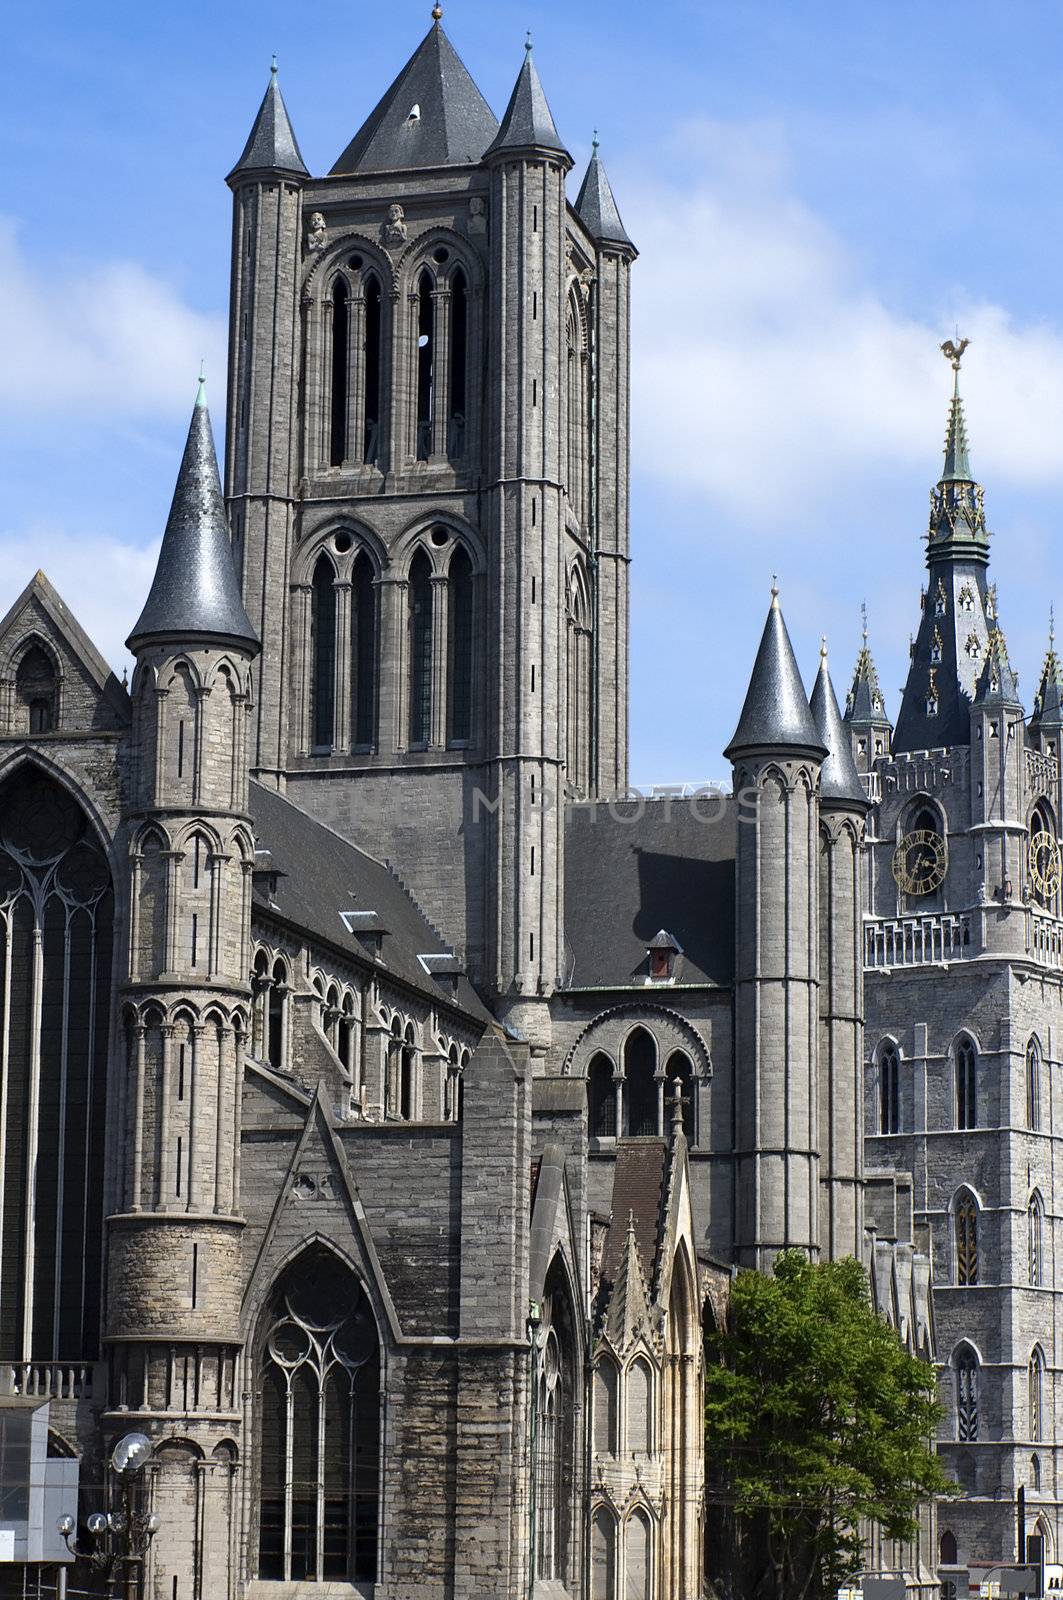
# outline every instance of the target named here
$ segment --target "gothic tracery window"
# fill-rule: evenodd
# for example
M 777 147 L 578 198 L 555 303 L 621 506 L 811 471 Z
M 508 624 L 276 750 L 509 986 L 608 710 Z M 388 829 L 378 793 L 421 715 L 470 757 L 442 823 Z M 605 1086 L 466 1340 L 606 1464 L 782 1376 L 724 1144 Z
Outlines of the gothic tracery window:
M 427 269 L 422 272 L 418 281 L 416 297 L 417 352 L 416 367 L 416 427 L 415 454 L 418 459 L 428 460 L 432 453 L 432 439 L 435 405 L 435 295 L 432 277 Z
M 330 465 L 341 466 L 347 458 L 348 436 L 349 374 L 349 294 L 345 279 L 337 276 L 331 296 L 332 318 L 331 404 L 330 431 Z
M 449 368 L 449 410 L 447 440 L 447 455 L 451 461 L 459 461 L 466 454 L 467 434 L 468 335 L 468 296 L 465 274 L 460 267 L 455 270 L 450 281 L 449 319 L 450 323 Z
M 472 564 L 464 546 L 457 545 L 450 560 L 447 584 L 449 669 L 448 678 L 448 743 L 465 744 L 472 738 L 473 651 L 473 613 L 474 597 Z
M 1029 1436 L 1032 1441 L 1039 1442 L 1043 1435 L 1045 1365 L 1043 1353 L 1040 1346 L 1035 1345 L 1029 1358 L 1027 1375 Z
M 362 550 L 354 560 L 351 578 L 351 622 L 352 626 L 351 655 L 352 668 L 351 731 L 352 744 L 355 749 L 367 750 L 374 744 L 376 736 L 377 660 L 377 611 L 374 572 L 368 555 Z
M 955 1051 L 955 1075 L 956 1127 L 961 1130 L 977 1128 L 977 1059 L 974 1044 L 969 1038 L 963 1038 L 957 1043 Z
M 979 1365 L 977 1357 L 972 1349 L 966 1345 L 960 1347 L 954 1358 L 957 1438 L 959 1442 L 973 1442 L 979 1438 Z
M 428 745 L 431 736 L 433 628 L 431 564 L 425 550 L 418 549 L 411 564 L 409 583 L 409 638 L 410 680 L 409 733 L 411 746 Z
M 1028 1281 L 1031 1286 L 1038 1287 L 1042 1285 L 1044 1280 L 1043 1237 L 1044 1231 L 1044 1207 L 1039 1193 L 1034 1193 L 1029 1202 L 1028 1209 Z
M 323 751 L 330 750 L 334 741 L 336 615 L 335 570 L 328 557 L 322 553 L 315 566 L 312 583 L 312 682 L 311 687 L 312 739 L 314 748 Z
M 962 1191 L 957 1200 L 954 1208 L 956 1256 L 956 1283 L 962 1286 L 978 1285 L 979 1277 L 978 1228 L 978 1208 L 973 1196 L 967 1191 Z
M 892 1042 L 887 1042 L 881 1049 L 879 1057 L 879 1132 L 887 1136 L 900 1132 L 899 1073 L 899 1059 L 897 1050 Z
M 39 645 L 32 645 L 22 656 L 16 673 L 15 694 L 21 710 L 21 725 L 15 730 L 33 736 L 53 731 L 58 723 L 58 686 L 55 668 L 51 659 Z
M 376 1328 L 365 1293 L 351 1272 L 324 1247 L 313 1248 L 293 1263 L 280 1278 L 266 1310 L 257 1349 L 257 1387 L 260 1400 L 259 1446 L 258 1577 L 276 1581 L 372 1580 L 376 1575 L 379 1461 L 378 1456 L 379 1354 Z
M 582 571 L 576 566 L 570 576 L 567 600 L 567 763 L 569 784 L 578 791 L 585 791 L 589 781 L 591 726 L 591 637 L 588 596 Z
M 1039 1043 L 1036 1038 L 1031 1038 L 1027 1046 L 1025 1062 L 1026 1114 L 1027 1128 L 1032 1131 L 1039 1131 L 1041 1123 L 1040 1114 L 1041 1088 L 1041 1055 Z
M 575 1466 L 575 1411 L 574 1407 L 575 1347 L 572 1313 L 563 1270 L 556 1256 L 547 1274 L 538 1342 L 536 1386 L 536 1437 L 534 1475 L 536 1513 L 535 1574 L 539 1580 L 564 1583 L 568 1580 L 574 1506 L 572 1502 Z
M 588 1070 L 588 1109 L 589 1133 L 592 1138 L 614 1138 L 616 1133 L 616 1088 L 613 1065 L 608 1057 L 600 1052 L 592 1058 Z
M 657 1056 L 656 1046 L 653 1038 L 646 1029 L 640 1027 L 633 1030 L 625 1042 L 623 1055 L 625 1080 L 624 1085 L 625 1122 L 628 1135 L 634 1137 L 659 1134 L 659 1096 L 655 1073 Z
M 84 1360 L 95 1351 L 99 1335 L 99 1266 L 102 1238 L 107 1037 L 110 1019 L 113 900 L 109 863 L 82 810 L 68 792 L 32 766 L 24 765 L 0 787 L 0 1055 L 5 1066 L 0 1090 L 4 1136 L 0 1160 L 7 1177 L 0 1202 L 0 1355 L 6 1360 Z M 31 1186 L 23 1180 L 27 1170 L 35 1174 Z

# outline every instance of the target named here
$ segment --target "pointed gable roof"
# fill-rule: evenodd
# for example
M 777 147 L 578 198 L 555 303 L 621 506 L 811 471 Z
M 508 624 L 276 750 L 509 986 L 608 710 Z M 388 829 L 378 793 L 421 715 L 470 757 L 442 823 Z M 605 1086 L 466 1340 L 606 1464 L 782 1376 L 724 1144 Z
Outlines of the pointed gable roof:
M 854 670 L 853 678 L 847 697 L 844 720 L 855 725 L 883 724 L 890 725 L 875 666 L 868 642 L 867 613 L 865 605 L 863 612 L 862 646 Z
M 1055 646 L 1054 615 L 1050 626 L 1049 641 L 1034 702 L 1033 721 L 1038 727 L 1057 728 L 1063 727 L 1063 670 Z
M 820 793 L 821 802 L 866 808 L 867 801 L 853 758 L 850 739 L 843 722 L 829 673 L 825 640 L 821 649 L 820 666 L 810 700 L 810 707 L 819 739 L 828 751 L 821 769 Z
M 571 159 L 558 134 L 532 55 L 530 43 L 526 47 L 526 53 L 499 130 L 488 151 L 492 154 L 505 150 L 533 148 L 561 154 L 571 165 Z
M 260 643 L 244 609 L 234 564 L 212 430 L 201 379 L 153 583 L 141 614 L 126 644 L 132 650 L 156 637 L 187 638 L 218 637 L 257 651 Z
M 737 729 L 724 754 L 730 759 L 741 751 L 756 748 L 779 749 L 797 748 L 821 754 L 827 754 L 817 732 L 778 600 L 778 591 L 773 587 L 772 599 Z
M 398 170 L 478 163 L 498 130 L 497 120 L 445 33 L 437 21 L 332 168 L 331 175 Z
M 648 1332 L 650 1327 L 649 1292 L 641 1261 L 632 1212 L 629 1216 L 627 1232 L 616 1278 L 605 1311 L 604 1323 L 606 1332 L 616 1350 L 623 1354 L 643 1330 Z
M 1020 704 L 1018 695 L 1017 678 L 1011 666 L 1004 634 L 999 626 L 995 626 L 990 630 L 985 663 L 975 692 L 975 704 L 991 702 L 1016 706 Z
M 592 148 L 592 155 L 581 185 L 575 207 L 578 216 L 592 237 L 599 243 L 622 245 L 634 252 L 635 248 L 622 223 L 609 181 L 598 153 L 598 142 L 595 138 Z
M 303 176 L 309 176 L 296 139 L 279 86 L 276 60 L 271 68 L 270 81 L 243 152 L 229 176 L 228 182 L 241 173 L 257 170 L 278 171 Z

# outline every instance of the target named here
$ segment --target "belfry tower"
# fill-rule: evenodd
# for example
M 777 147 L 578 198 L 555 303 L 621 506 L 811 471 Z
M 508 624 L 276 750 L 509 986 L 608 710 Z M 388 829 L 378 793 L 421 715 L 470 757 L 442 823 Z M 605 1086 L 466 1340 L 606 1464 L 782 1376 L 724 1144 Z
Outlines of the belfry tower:
M 324 178 L 308 174 L 274 73 L 242 156 L 229 176 L 234 214 L 226 486 L 245 602 L 265 645 L 251 751 L 254 773 L 380 857 L 400 861 L 410 888 L 504 1014 L 534 1036 L 562 966 L 560 915 L 565 797 L 616 793 L 627 785 L 628 275 L 634 255 L 596 147 L 574 206 L 565 195 L 572 160 L 556 128 L 529 47 L 500 125 L 435 17 L 432 29 Z
M 247 734 L 251 664 L 260 646 L 243 608 L 232 560 L 211 427 L 201 382 L 152 588 L 128 643 L 137 660 L 132 688 L 135 760 L 125 821 L 130 861 L 128 968 L 119 997 L 126 1049 L 120 1118 L 124 1156 L 116 1214 L 109 1221 L 108 1337 L 112 1362 L 110 1407 L 168 1427 L 175 1407 L 197 1419 L 191 1431 L 199 1457 L 171 1450 L 156 1478 L 155 1501 L 163 1522 L 154 1557 L 161 1588 L 186 1571 L 187 1517 L 198 1458 L 218 1467 L 226 1493 L 231 1462 L 211 1455 L 241 1403 L 236 1388 L 240 1341 L 239 1105 L 247 1015 L 253 846 L 248 812 Z M 213 1553 L 220 1583 L 229 1561 L 225 1548 Z

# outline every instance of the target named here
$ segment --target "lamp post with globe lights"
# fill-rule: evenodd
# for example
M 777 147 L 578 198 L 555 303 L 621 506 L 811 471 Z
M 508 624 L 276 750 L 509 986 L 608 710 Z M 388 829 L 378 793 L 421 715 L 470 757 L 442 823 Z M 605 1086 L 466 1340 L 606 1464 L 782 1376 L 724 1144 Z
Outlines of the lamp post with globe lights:
M 57 1527 L 72 1555 L 112 1582 L 124 1567 L 124 1600 L 141 1600 L 144 1557 L 161 1521 L 155 1513 L 146 1513 L 137 1508 L 135 1497 L 136 1480 L 153 1454 L 152 1443 L 145 1433 L 133 1432 L 122 1437 L 115 1446 L 109 1461 L 121 1487 L 122 1508 L 108 1513 L 94 1512 L 87 1517 L 85 1526 L 92 1542 L 88 1548 L 79 1547 L 76 1537 L 77 1525 L 75 1517 L 67 1513 L 58 1519 Z

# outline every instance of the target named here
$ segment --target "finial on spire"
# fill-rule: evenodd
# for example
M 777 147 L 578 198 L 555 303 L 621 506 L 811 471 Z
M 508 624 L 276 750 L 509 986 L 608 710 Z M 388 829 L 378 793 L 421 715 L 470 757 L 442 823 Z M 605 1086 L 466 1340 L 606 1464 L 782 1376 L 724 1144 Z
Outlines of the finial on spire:
M 592 154 L 597 154 L 599 147 L 598 130 L 595 128 L 592 135 Z
M 828 656 L 827 638 L 825 634 L 821 636 L 820 653 L 821 662 L 826 666 Z
M 205 388 L 205 360 L 201 359 L 200 369 L 198 377 L 198 386 L 195 404 L 198 407 L 206 405 Z
M 1055 635 L 1054 624 L 1054 604 L 1050 604 L 1050 617 L 1049 640 L 1049 645 L 1050 649 L 1054 648 Z
M 533 50 L 532 35 L 530 30 L 526 31 L 525 49 L 526 55 L 530 56 Z
M 442 6 L 437 3 L 432 7 L 431 15 L 434 22 L 438 24 L 441 21 L 443 14 Z
M 868 624 L 868 610 L 866 600 L 861 605 L 862 633 L 862 638 L 864 646 L 866 647 L 869 635 Z
M 271 66 L 270 68 L 271 76 L 276 76 L 278 72 L 278 62 L 276 53 L 273 53 L 271 61 Z
M 772 607 L 777 609 L 779 592 L 777 574 L 773 572 L 772 577 L 772 582 L 770 591 Z

